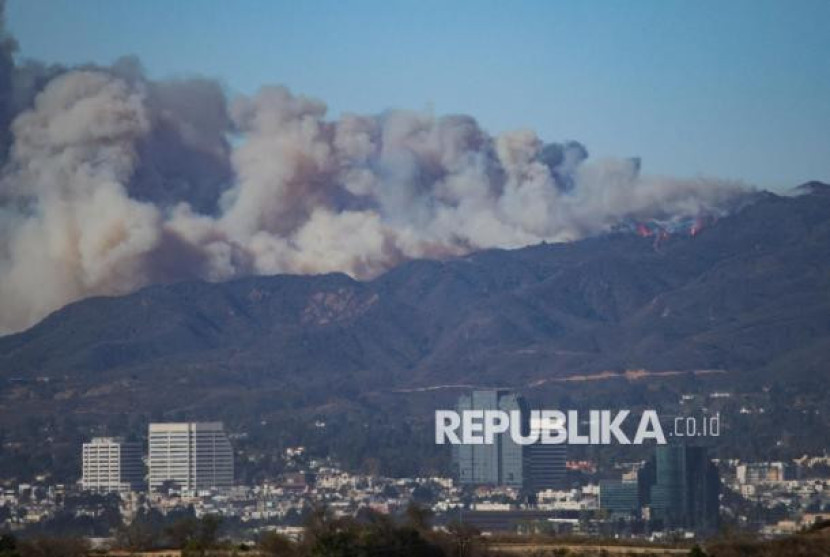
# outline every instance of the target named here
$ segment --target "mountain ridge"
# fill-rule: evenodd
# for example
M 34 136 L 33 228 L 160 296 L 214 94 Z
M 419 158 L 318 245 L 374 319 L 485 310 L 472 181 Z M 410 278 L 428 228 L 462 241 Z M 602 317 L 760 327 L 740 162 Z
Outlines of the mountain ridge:
M 811 184 L 808 193 L 794 197 L 765 194 L 736 214 L 719 220 L 695 236 L 674 235 L 660 245 L 623 231 L 568 244 L 541 244 L 515 250 L 488 250 L 445 261 L 419 260 L 408 262 L 370 281 L 358 281 L 343 274 L 249 277 L 223 283 L 191 282 L 151 286 L 125 296 L 91 298 L 68 305 L 25 332 L 0 338 L 0 376 L 61 374 L 118 377 L 134 367 L 197 365 L 209 372 L 214 361 L 268 375 L 362 373 L 407 385 L 445 380 L 527 381 L 543 376 L 617 369 L 765 369 L 812 343 L 821 348 L 830 331 L 823 323 L 830 312 L 830 300 L 823 294 L 830 256 L 830 203 L 824 188 Z M 815 361 L 809 354 L 800 359 Z

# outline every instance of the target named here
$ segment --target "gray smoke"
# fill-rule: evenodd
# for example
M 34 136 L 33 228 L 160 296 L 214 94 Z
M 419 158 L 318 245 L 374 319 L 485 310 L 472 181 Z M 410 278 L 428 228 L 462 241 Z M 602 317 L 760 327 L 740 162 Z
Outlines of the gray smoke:
M 587 149 L 575 141 L 545 144 L 529 129 L 491 136 L 470 116 L 443 116 L 395 110 L 376 115 L 345 115 L 337 120 L 327 119 L 325 103 L 293 94 L 284 87 L 263 87 L 256 95 L 228 100 L 220 86 L 207 78 L 157 82 L 147 79 L 136 59 L 124 58 L 109 68 L 91 67 L 64 69 L 13 63 L 15 44 L 0 29 L 0 140 L 6 137 L 7 152 L 0 177 L 0 332 L 20 331 L 66 303 L 92 295 L 127 293 L 147 284 L 192 278 L 219 281 L 250 274 L 343 272 L 369 278 L 404 260 L 422 257 L 446 257 L 492 247 L 514 248 L 543 241 L 562 242 L 606 232 L 627 219 L 680 218 L 725 212 L 746 190 L 742 184 L 642 176 L 637 159 L 589 161 Z
M 17 50 L 17 43 L 5 30 L 5 0 L 0 0 L 0 165 L 4 160 L 10 144 L 10 135 L 8 127 L 13 115 L 12 95 L 15 69 L 14 60 L 14 55 Z

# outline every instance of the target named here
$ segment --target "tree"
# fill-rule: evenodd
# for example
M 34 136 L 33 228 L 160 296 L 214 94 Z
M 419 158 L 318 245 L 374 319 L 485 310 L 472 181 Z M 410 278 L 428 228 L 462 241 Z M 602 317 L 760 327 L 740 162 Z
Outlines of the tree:
M 707 557 L 707 555 L 704 551 L 700 546 L 696 544 L 692 548 L 689 553 L 689 557 Z
M 116 545 L 120 548 L 135 552 L 139 551 L 152 549 L 160 536 L 162 518 L 156 510 L 154 513 L 147 513 L 142 509 L 133 519 L 130 524 L 120 526 L 116 532 Z
M 199 521 L 192 517 L 186 517 L 176 521 L 165 529 L 165 534 L 170 541 L 172 546 L 178 549 L 184 549 L 190 542 L 195 540 L 199 529 Z
M 194 552 L 204 555 L 207 550 L 215 547 L 217 543 L 219 530 L 223 519 L 219 515 L 208 514 L 199 519 L 191 516 L 187 516 L 177 520 L 164 531 L 173 546 L 187 552 Z
M 434 514 L 432 510 L 415 502 L 411 502 L 407 507 L 406 512 L 407 522 L 414 528 L 422 532 L 431 530 L 431 524 Z
M 23 557 L 86 557 L 90 549 L 88 544 L 85 540 L 76 538 L 37 538 L 20 542 L 19 547 L 19 554 Z
M 18 550 L 16 538 L 10 534 L 2 534 L 0 537 L 0 557 L 20 557 L 20 554 Z
M 417 485 L 413 490 L 411 496 L 413 501 L 423 504 L 429 504 L 435 499 L 435 495 L 430 487 L 422 485 Z
M 257 546 L 260 553 L 268 557 L 293 557 L 298 554 L 296 544 L 286 537 L 275 532 L 267 532 L 260 537 Z
M 451 523 L 447 526 L 447 530 L 450 535 L 454 549 L 454 555 L 461 557 L 467 557 L 474 554 L 475 544 L 480 535 L 480 531 L 471 525 L 456 521 Z
M 304 552 L 312 557 L 358 557 L 358 546 L 357 525 L 351 520 L 343 518 L 335 519 L 326 507 L 316 507 L 310 514 L 306 523 L 306 530 L 303 542 Z
M 222 523 L 222 519 L 219 515 L 209 514 L 202 517 L 199 524 L 198 542 L 204 550 L 216 545 L 218 538 L 219 529 Z

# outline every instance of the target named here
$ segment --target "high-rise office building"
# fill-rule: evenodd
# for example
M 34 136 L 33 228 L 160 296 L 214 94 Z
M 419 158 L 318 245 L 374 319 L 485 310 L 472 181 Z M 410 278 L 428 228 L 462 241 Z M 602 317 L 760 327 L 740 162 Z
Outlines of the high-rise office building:
M 503 485 L 517 487 L 523 487 L 525 478 L 525 455 L 522 446 L 514 442 L 508 432 L 496 436 L 493 444 L 468 445 L 453 445 L 453 460 L 459 483 L 471 485 Z M 526 403 L 523 398 L 514 393 L 503 390 L 477 390 L 468 395 L 461 395 L 456 408 L 459 413 L 470 410 L 501 410 L 509 413 L 516 410 L 520 411 L 523 421 L 523 433 L 527 433 L 527 420 L 529 415 Z
M 149 425 L 149 485 L 151 489 L 157 489 L 169 482 L 184 490 L 190 490 L 232 487 L 234 477 L 234 460 L 232 447 L 221 423 L 214 422 L 206 423 L 155 423 Z
M 600 484 L 599 500 L 600 508 L 607 511 L 612 515 L 625 516 L 639 516 L 641 508 L 641 503 L 637 481 L 602 480 Z
M 705 448 L 682 445 L 665 445 L 656 447 L 655 455 L 640 472 L 640 483 L 641 493 L 646 500 L 643 503 L 649 506 L 651 519 L 668 529 L 683 528 L 698 531 L 715 531 L 719 523 L 719 504 L 720 478 L 716 467 L 709 459 Z
M 106 437 L 97 437 L 82 446 L 82 478 L 81 482 L 83 490 L 94 491 L 100 493 L 137 491 L 143 487 L 144 477 L 143 451 L 141 443 L 135 442 L 127 442 L 120 438 Z
M 540 442 L 525 446 L 525 485 L 529 491 L 537 492 L 549 489 L 558 489 L 564 486 L 566 478 L 566 468 L 567 452 L 565 444 L 545 444 L 541 442 L 543 432 L 546 428 L 550 428 L 554 426 L 543 421 L 531 418 L 529 424 L 531 435 L 539 434 Z

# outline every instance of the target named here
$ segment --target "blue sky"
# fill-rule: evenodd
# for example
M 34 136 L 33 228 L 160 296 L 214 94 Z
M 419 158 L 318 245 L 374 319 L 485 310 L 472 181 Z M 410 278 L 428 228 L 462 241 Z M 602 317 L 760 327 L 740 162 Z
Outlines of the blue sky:
M 199 74 L 219 78 L 231 93 L 253 93 L 260 84 L 279 83 L 327 102 L 333 117 L 343 112 L 373 113 L 389 108 L 433 109 L 437 113 L 469 113 L 491 132 L 533 127 L 545 140 L 577 139 L 585 143 L 593 156 L 642 156 L 646 173 L 742 179 L 767 188 L 785 188 L 810 179 L 830 180 L 830 0 L 671 1 L 667 0 L 465 2 L 401 1 L 310 1 L 8 0 L 8 25 L 21 44 L 21 56 L 69 64 L 85 62 L 109 63 L 124 54 L 137 54 L 153 78 Z

